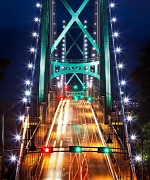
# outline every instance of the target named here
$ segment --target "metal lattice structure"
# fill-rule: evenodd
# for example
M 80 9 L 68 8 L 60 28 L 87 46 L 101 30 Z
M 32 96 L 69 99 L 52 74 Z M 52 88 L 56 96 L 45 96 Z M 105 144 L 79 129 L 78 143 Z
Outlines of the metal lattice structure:
M 41 42 L 40 63 L 39 91 L 39 102 L 46 101 L 46 95 L 48 91 L 48 87 L 53 90 L 53 86 L 52 79 L 62 75 L 66 76 L 66 74 L 73 74 L 70 78 L 67 83 L 75 76 L 81 84 L 86 84 L 79 76 L 79 74 L 86 75 L 96 78 L 97 85 L 98 84 L 102 83 L 103 89 L 103 95 L 105 96 L 106 114 L 106 119 L 111 109 L 111 86 L 110 63 L 109 36 L 108 13 L 108 2 L 105 0 L 97 0 L 93 1 L 94 5 L 95 16 L 93 22 L 95 22 L 95 27 L 96 34 L 94 38 L 92 36 L 88 31 L 85 26 L 84 22 L 81 21 L 79 17 L 82 12 L 90 2 L 90 0 L 84 0 L 76 11 L 74 11 L 67 1 L 63 0 L 60 2 L 66 9 L 71 16 L 70 20 L 65 26 L 61 33 L 57 37 L 55 32 L 56 28 L 53 24 L 57 24 L 55 15 L 57 7 L 56 6 L 56 2 L 51 0 L 43 0 L 42 26 Z M 85 58 L 84 46 L 81 47 L 78 43 L 78 39 L 82 36 L 87 39 L 87 41 L 90 43 L 91 49 L 94 48 L 96 54 L 94 58 Z M 67 49 L 67 41 L 65 42 L 65 46 L 64 61 L 62 58 L 58 59 L 55 56 L 55 54 L 59 45 L 67 36 L 70 36 L 73 42 Z M 70 55 L 74 45 L 76 46 L 81 55 L 81 60 L 74 60 L 74 57 L 68 60 L 67 57 L 69 53 Z M 69 31 L 76 26 L 80 31 L 75 39 Z M 100 91 L 100 87 L 97 87 L 98 91 Z M 49 86 L 49 81 L 51 81 Z

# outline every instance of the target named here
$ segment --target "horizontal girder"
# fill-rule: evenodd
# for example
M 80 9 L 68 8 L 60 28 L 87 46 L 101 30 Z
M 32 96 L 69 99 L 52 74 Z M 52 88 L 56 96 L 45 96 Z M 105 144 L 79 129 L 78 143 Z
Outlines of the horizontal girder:
M 65 74 L 69 74 L 73 73 L 75 74 L 77 73 L 89 75 L 98 79 L 100 79 L 100 75 L 98 73 L 98 69 L 99 61 L 97 60 L 98 61 L 91 62 L 77 63 L 79 64 L 75 63 L 61 62 L 51 61 L 50 64 L 51 62 L 51 67 L 52 71 L 50 77 L 50 79 L 52 79 L 58 76 Z

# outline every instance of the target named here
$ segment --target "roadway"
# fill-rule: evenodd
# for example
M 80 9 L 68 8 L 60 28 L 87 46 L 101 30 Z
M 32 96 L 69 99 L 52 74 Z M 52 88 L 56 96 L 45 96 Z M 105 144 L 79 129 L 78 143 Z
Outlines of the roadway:
M 96 118 L 93 116 L 93 112 L 90 103 L 82 100 L 78 101 L 68 100 L 64 100 L 60 102 L 57 110 L 52 122 L 48 136 L 47 145 L 55 147 L 54 150 L 68 150 L 68 147 L 77 145 L 84 146 L 103 146 L 103 139 L 101 139 L 100 130 L 95 122 Z M 110 172 L 112 172 L 111 165 L 109 161 L 109 155 L 99 154 L 96 152 L 84 152 L 77 154 L 78 153 L 60 152 L 54 152 L 51 154 L 45 154 L 40 178 L 42 180 L 96 180 L 100 179 L 111 180 L 113 179 Z M 108 164 L 110 165 L 108 169 Z

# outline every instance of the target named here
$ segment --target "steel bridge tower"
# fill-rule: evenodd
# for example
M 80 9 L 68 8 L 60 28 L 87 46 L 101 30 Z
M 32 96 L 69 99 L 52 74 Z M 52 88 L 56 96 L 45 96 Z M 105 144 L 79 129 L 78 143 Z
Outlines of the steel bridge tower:
M 80 88 L 79 94 L 85 97 L 89 95 L 95 98 L 100 98 L 104 97 L 105 111 L 105 121 L 106 123 L 111 110 L 112 103 L 111 88 L 111 69 L 110 51 L 109 32 L 108 9 L 108 0 L 82 0 L 82 2 L 76 2 L 78 7 L 74 10 L 71 6 L 72 1 L 66 0 L 62 0 L 58 1 L 54 0 L 42 0 L 42 20 L 41 35 L 40 58 L 39 92 L 39 99 L 41 110 L 40 115 L 44 116 L 44 108 L 46 107 L 49 98 L 57 98 L 61 96 L 72 95 L 76 93 L 70 90 L 65 90 L 65 86 L 72 87 L 75 82 L 78 82 L 79 87 L 85 87 L 86 91 Z M 60 29 L 57 21 L 57 17 L 59 13 L 60 10 L 60 16 L 63 19 L 64 14 L 62 12 L 66 11 L 67 15 L 70 19 L 68 21 L 63 21 L 63 27 L 60 31 Z M 90 25 L 92 24 L 89 29 L 86 27 L 88 22 L 84 20 L 90 12 L 92 12 L 93 18 L 92 23 L 90 20 Z M 70 43 L 72 40 L 72 44 Z

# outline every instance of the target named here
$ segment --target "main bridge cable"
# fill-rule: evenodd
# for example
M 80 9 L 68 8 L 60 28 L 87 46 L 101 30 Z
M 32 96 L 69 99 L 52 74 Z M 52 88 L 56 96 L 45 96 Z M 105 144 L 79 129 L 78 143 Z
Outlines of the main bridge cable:
M 119 84 L 120 80 L 119 82 L 119 75 L 118 68 L 117 59 L 116 52 L 114 52 L 114 57 L 116 68 L 117 78 L 117 82 L 119 90 L 119 96 L 121 104 L 121 109 L 123 113 L 122 113 L 124 125 L 124 129 L 126 137 L 127 137 L 126 139 L 127 147 L 130 159 L 131 165 L 131 169 L 133 174 L 133 178 L 136 180 L 137 179 L 136 176 L 134 162 L 133 163 L 131 148 L 129 140 L 128 142 L 129 136 L 129 134 L 128 133 L 126 121 L 124 108 L 123 104 L 123 100 L 121 94 L 121 88 Z M 114 36 L 112 36 L 113 47 L 115 47 L 114 42 Z M 111 9 L 109 8 L 110 19 L 112 18 L 111 15 Z M 112 22 L 110 22 L 111 30 L 113 32 Z
M 23 158 L 23 154 L 25 147 L 25 141 L 27 130 L 29 126 L 29 112 L 30 112 L 29 108 L 26 108 L 25 111 L 25 116 L 26 114 L 23 124 L 24 127 L 23 128 L 22 141 L 20 147 L 19 153 L 19 157 L 17 163 L 16 171 L 15 180 L 19 180 L 19 176 L 22 162 Z M 36 51 L 30 52 L 34 53 L 33 56 L 33 60 L 34 68 L 32 68 L 31 75 L 31 77 L 30 77 L 32 80 L 32 82 L 34 77 L 35 71 L 35 65 L 37 57 L 37 51 L 39 39 L 38 40 L 38 36 L 37 34 L 34 36 L 32 37 L 36 37 L 35 42 Z M 39 21 L 40 22 L 38 19 L 38 24 L 37 26 L 38 32 L 40 29 L 40 25 Z M 29 96 L 27 103 L 28 103 L 32 100 L 31 99 Z M 41 13 L 41 7 L 43 7 L 39 4 L 41 6 L 37 6 L 39 9 L 40 7 L 40 15 Z M 30 86 L 30 92 L 32 91 L 33 87 L 34 86 Z M 35 22 L 37 22 L 36 20 Z

